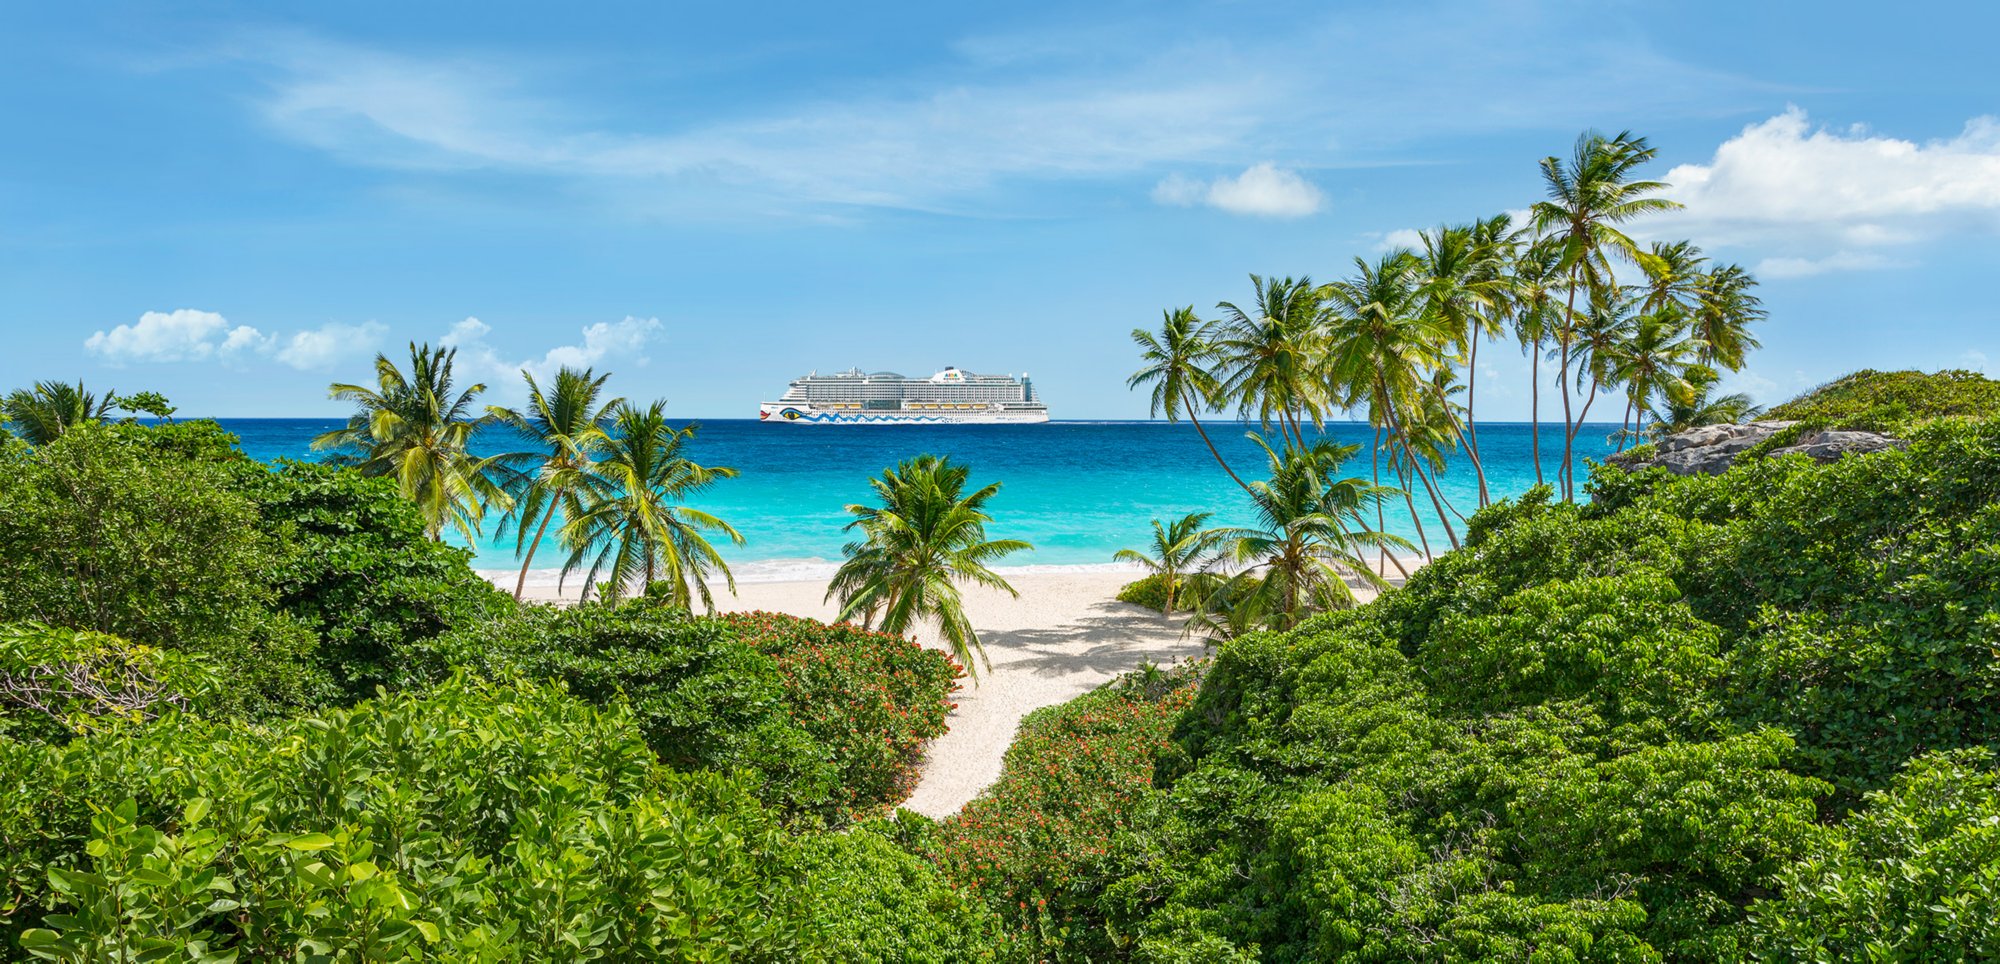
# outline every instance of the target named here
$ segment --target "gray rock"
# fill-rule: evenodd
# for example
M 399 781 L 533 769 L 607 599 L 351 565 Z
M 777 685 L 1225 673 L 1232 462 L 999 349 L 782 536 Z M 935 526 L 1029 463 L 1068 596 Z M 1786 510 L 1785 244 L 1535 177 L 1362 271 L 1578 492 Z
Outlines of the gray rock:
M 1787 421 L 1760 421 L 1741 424 L 1705 426 L 1664 438 L 1655 444 L 1653 457 L 1647 459 L 1613 456 L 1610 462 L 1630 472 L 1656 466 L 1678 475 L 1719 474 L 1733 465 L 1738 455 L 1794 424 Z M 1847 431 L 1820 431 L 1805 436 L 1795 443 L 1773 451 L 1773 455 L 1803 454 L 1819 462 L 1830 462 L 1851 454 L 1863 454 L 1907 446 L 1907 441 L 1876 433 Z

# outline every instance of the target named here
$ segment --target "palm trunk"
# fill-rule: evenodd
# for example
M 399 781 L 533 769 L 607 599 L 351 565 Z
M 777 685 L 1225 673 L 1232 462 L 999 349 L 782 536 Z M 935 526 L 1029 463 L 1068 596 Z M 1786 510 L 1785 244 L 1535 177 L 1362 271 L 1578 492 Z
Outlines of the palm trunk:
M 1565 441 L 1563 459 L 1559 472 L 1565 501 L 1574 501 L 1573 473 L 1571 472 L 1572 444 L 1574 436 L 1573 419 L 1568 376 L 1570 358 L 1571 338 L 1575 329 L 1574 305 L 1577 287 L 1577 270 L 1572 267 L 1565 317 L 1565 327 L 1561 337 L 1560 387 L 1564 409 Z
M 1628 395 L 1628 403 L 1622 419 L 1617 451 L 1623 452 L 1633 433 L 1632 422 L 1635 406 L 1635 400 Z
M 1471 328 L 1471 345 L 1468 358 L 1467 373 L 1466 437 L 1463 441 L 1472 464 L 1478 486 L 1478 506 L 1483 508 L 1490 504 L 1490 497 L 1477 442 L 1475 409 L 1476 399 L 1477 353 L 1481 325 L 1475 315 Z
M 517 587 L 514 593 L 515 600 L 519 602 L 524 594 L 525 580 L 536 551 L 554 515 L 553 507 L 548 511 L 544 513 L 544 517 L 536 532 L 534 540 L 530 544 L 517 581 Z
M 1540 344 L 1539 340 L 1532 346 L 1531 373 L 1531 441 L 1534 469 L 1538 485 L 1545 484 L 1540 456 L 1539 433 L 1539 374 Z
M 1440 501 L 1439 494 L 1432 482 L 1425 474 L 1417 457 L 1411 447 L 1408 434 L 1401 426 L 1393 409 L 1393 405 L 1385 406 L 1385 412 L 1390 422 L 1390 428 L 1393 436 L 1399 439 L 1404 454 L 1409 458 L 1412 472 L 1418 480 L 1423 483 L 1438 515 L 1441 524 L 1444 528 L 1454 548 L 1458 548 L 1459 542 Z M 1386 386 L 1378 386 L 1386 397 Z
M 1408 476 L 1404 470 L 1404 454 L 1392 451 L 1396 458 L 1395 468 L 1402 485 L 1402 491 L 1405 496 L 1406 504 L 1419 538 L 1419 543 L 1423 549 L 1426 562 L 1433 561 L 1434 555 L 1431 548 L 1411 491 L 1413 487 Z
M 1247 495 L 1250 491 L 1246 484 L 1233 470 L 1222 457 L 1205 431 L 1194 412 L 1194 407 L 1184 391 L 1183 398 L 1186 405 L 1189 417 L 1214 458 L 1234 482 L 1244 489 Z

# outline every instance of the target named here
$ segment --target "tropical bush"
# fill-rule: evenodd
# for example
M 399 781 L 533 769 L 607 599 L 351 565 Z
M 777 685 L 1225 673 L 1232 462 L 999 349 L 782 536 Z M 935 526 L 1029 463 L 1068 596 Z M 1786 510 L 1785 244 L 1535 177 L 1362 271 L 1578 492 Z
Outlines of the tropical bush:
M 1174 670 L 1146 667 L 1071 702 L 1034 711 L 1021 724 L 999 781 L 957 814 L 940 823 L 922 843 L 949 879 L 987 901 L 999 914 L 1015 947 L 1035 960 L 1105 959 L 1127 950 L 1106 929 L 1092 898 L 1116 863 L 1109 854 L 1118 831 L 1152 785 L 1156 753 L 1166 745 L 1174 721 L 1193 698 L 1199 677 L 1199 663 Z
M 744 774 L 760 799 L 789 818 L 837 825 L 880 810 L 907 796 L 922 743 L 941 734 L 958 670 L 947 658 L 904 640 L 847 627 L 761 614 L 711 618 L 674 608 L 637 602 L 623 605 L 588 604 L 570 608 L 531 606 L 502 619 L 465 628 L 406 648 L 399 685 L 422 688 L 468 669 L 486 679 L 558 680 L 579 698 L 600 705 L 625 704 L 649 746 L 668 767 Z
M 1866 369 L 1839 378 L 1768 410 L 1766 418 L 1809 422 L 1821 427 L 1896 432 L 1936 418 L 1961 416 L 1988 417 L 2000 415 L 2000 383 L 1972 371 L 1946 370 L 1930 373 L 1911 371 L 1884 372 Z
M 946 718 L 956 704 L 950 701 L 965 671 L 951 656 L 904 638 L 844 624 L 832 625 L 782 614 L 757 612 L 727 614 L 720 618 L 742 642 L 776 662 L 785 712 L 830 759 L 838 775 L 828 799 L 813 808 L 819 817 L 835 824 L 879 814 L 906 798 L 916 785 L 925 746 L 946 731 Z
M 1166 604 L 1168 577 L 1161 574 L 1150 574 L 1123 585 L 1118 592 L 1116 598 L 1120 601 L 1134 604 L 1159 612 L 1164 612 Z
M 805 959 L 850 964 L 954 964 L 960 962 L 1021 960 L 1018 947 L 1006 941 L 999 916 L 971 893 L 946 881 L 933 866 L 874 829 L 863 826 L 844 833 L 819 835 L 802 842 L 793 852 L 812 940 L 800 955 Z
M 1475 515 L 1463 548 L 1418 571 L 1405 588 L 1357 610 L 1320 615 L 1290 633 L 1253 632 L 1224 643 L 1192 700 L 1157 722 L 1164 737 L 1118 772 L 1143 772 L 1151 785 L 1111 807 L 1097 806 L 1110 779 L 1064 780 L 1099 757 L 1088 736 L 1050 737 L 1052 720 L 1107 711 L 1104 693 L 1036 717 L 1023 731 L 1003 782 L 936 832 L 941 867 L 1000 899 L 994 906 L 1044 959 L 1231 960 L 1970 960 L 1993 955 L 2000 860 L 1992 750 L 2000 737 L 2000 423 L 1945 420 L 1915 429 L 1910 448 L 1819 465 L 1803 460 L 1758 461 L 1710 478 L 1599 472 L 1589 505 L 1554 503 L 1546 488 Z M 1100 814 L 1080 835 L 1071 814 Z
M 178 715 L 96 732 L 58 748 L 0 739 L 0 873 L 10 897 L 0 924 L 7 945 L 50 960 L 228 959 L 419 960 L 791 960 L 808 939 L 778 820 L 722 776 L 662 771 L 625 710 L 592 708 L 549 688 L 482 685 L 453 680 L 420 698 L 400 695 L 261 727 L 213 724 Z
M 257 501 L 243 490 L 249 477 L 221 434 L 186 425 L 158 431 L 137 426 L 80 422 L 39 447 L 9 449 L 0 461 L 0 621 L 22 621 L 99 632 L 149 646 L 204 656 L 232 680 L 220 709 L 262 714 L 326 703 L 335 695 L 332 680 L 314 663 L 315 638 L 307 628 L 280 610 L 268 576 L 283 565 L 287 547 L 261 524 Z

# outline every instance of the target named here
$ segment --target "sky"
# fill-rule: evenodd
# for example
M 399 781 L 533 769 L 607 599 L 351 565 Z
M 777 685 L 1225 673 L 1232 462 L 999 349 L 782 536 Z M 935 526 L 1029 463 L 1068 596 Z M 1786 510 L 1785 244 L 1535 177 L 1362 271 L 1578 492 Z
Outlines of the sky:
M 1128 334 L 1176 306 L 1248 300 L 1250 273 L 1333 280 L 1419 229 L 1527 207 L 1542 195 L 1537 163 L 1589 129 L 1642 133 L 1660 152 L 1649 169 L 1686 208 L 1633 227 L 1642 238 L 1685 238 L 1756 273 L 1770 317 L 1737 387 L 1771 403 L 1856 368 L 1978 368 L 2000 361 L 2000 74 L 1990 64 L 2000 5 L 1981 3 L 1123 3 L 697 4 L 111 3 L 0 5 L 0 389 L 80 377 L 91 390 L 163 391 L 189 416 L 342 416 L 328 383 L 366 381 L 372 357 L 415 341 L 450 344 L 493 402 L 518 402 L 521 372 L 595 365 L 625 397 L 665 400 L 679 418 L 747 417 L 808 369 L 1029 372 L 1057 418 L 1143 418 L 1147 402 L 1123 384 L 1138 362 Z M 1481 354 L 1480 419 L 1527 417 L 1528 362 L 1510 347 Z

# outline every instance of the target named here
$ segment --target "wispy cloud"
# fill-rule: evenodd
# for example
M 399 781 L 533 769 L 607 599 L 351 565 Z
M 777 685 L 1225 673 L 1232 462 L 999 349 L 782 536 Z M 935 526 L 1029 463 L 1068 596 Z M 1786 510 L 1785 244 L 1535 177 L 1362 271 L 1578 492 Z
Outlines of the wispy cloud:
M 1383 161 L 1384 153 L 1433 134 L 1543 126 L 1566 130 L 1575 117 L 1695 104 L 1719 90 L 1742 90 L 1751 82 L 1675 62 L 1650 50 L 1641 36 L 1558 41 L 1542 13 L 1524 13 L 1514 5 L 1462 0 L 1445 12 L 1347 11 L 1306 20 L 1287 30 L 1219 40 L 1191 15 L 1171 28 L 1100 24 L 963 39 L 919 70 L 873 78 L 863 87 L 826 86 L 824 96 L 683 117 L 671 124 L 639 120 L 583 93 L 564 67 L 508 51 L 401 52 L 300 34 L 258 35 L 230 52 L 257 69 L 267 88 L 255 103 L 275 131 L 361 165 L 424 170 L 525 172 L 591 182 L 643 207 L 706 206 L 761 212 L 816 205 L 995 210 L 994 191 L 1014 181 L 1097 179 L 1120 191 L 1192 168 L 1235 170 L 1278 155 L 1316 169 Z M 1271 214 L 1299 212 L 1316 192 L 1274 167 L 1210 187 L 1213 202 L 1228 209 Z M 1344 51 L 1339 71 L 1285 69 L 1330 50 Z M 1409 72 L 1408 62 L 1455 63 L 1453 73 Z M 1462 80 L 1470 72 L 1485 78 L 1469 102 Z M 1465 104 L 1464 110 L 1435 111 L 1445 101 Z

